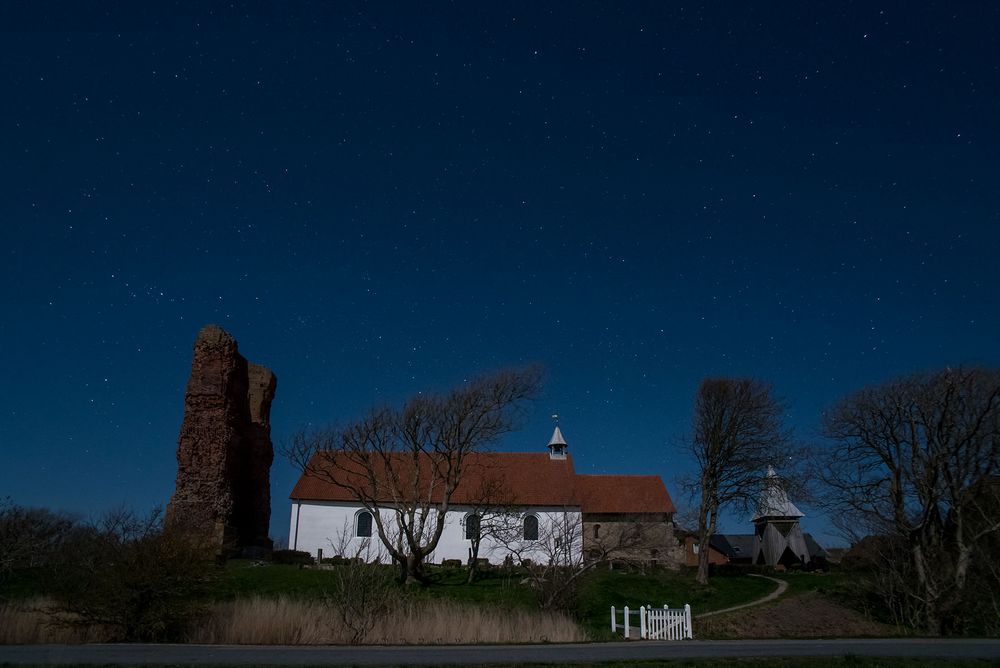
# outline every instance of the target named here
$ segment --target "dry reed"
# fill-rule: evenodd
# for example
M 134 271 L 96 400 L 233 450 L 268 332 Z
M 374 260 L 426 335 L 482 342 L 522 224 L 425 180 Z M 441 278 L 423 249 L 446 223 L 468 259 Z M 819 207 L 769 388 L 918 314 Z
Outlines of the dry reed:
M 111 637 L 98 627 L 83 627 L 67 624 L 65 618 L 52 612 L 51 602 L 41 597 L 17 602 L 0 603 L 0 644 L 45 644 L 49 643 L 70 644 L 107 641 Z
M 514 608 L 492 608 L 431 599 L 414 599 L 395 603 L 362 635 L 361 644 L 440 644 L 574 642 L 588 640 L 585 632 L 568 617 L 560 613 Z M 206 616 L 193 623 L 187 638 L 189 642 L 214 644 L 309 645 L 350 643 L 353 632 L 340 623 L 341 616 L 336 608 L 321 602 L 290 599 L 256 597 L 212 605 Z M 23 644 L 105 642 L 110 637 L 99 628 L 82 628 L 65 624 L 49 610 L 51 603 L 43 598 L 28 601 L 0 604 L 0 644 Z
M 489 608 L 436 600 L 419 599 L 394 604 L 362 637 L 361 644 L 428 644 L 578 642 L 588 640 L 585 632 L 569 618 L 559 613 L 520 609 Z M 221 644 L 342 644 L 350 643 L 352 632 L 339 623 L 340 616 L 336 608 L 320 603 L 282 598 L 272 599 L 252 598 L 214 605 L 207 620 L 199 624 L 189 637 L 189 642 Z

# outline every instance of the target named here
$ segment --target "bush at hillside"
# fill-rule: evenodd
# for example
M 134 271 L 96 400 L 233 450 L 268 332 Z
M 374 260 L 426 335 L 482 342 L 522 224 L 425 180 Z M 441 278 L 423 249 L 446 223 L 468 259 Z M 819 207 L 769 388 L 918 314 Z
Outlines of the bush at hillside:
M 314 559 L 310 553 L 302 551 L 292 550 L 277 550 L 272 552 L 271 559 L 272 563 L 282 565 L 313 565 Z
M 51 592 L 63 623 L 82 627 L 99 627 L 116 641 L 170 641 L 180 639 L 192 617 L 196 616 L 208 581 L 213 574 L 212 553 L 183 532 L 164 528 L 158 510 L 143 518 L 128 511 L 118 511 L 106 515 L 101 521 L 81 532 L 65 546 L 59 562 L 52 570 Z

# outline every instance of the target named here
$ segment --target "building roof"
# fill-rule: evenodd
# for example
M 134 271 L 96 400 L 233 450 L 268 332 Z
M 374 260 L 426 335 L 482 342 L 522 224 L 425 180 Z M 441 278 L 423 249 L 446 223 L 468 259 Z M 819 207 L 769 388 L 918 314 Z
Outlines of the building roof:
M 710 537 L 710 546 L 716 549 L 730 559 L 753 559 L 754 534 L 712 534 Z
M 804 536 L 805 542 L 811 558 L 818 558 L 829 559 L 830 555 L 827 550 L 820 545 L 810 533 L 805 533 Z
M 630 513 L 641 512 L 674 513 L 675 507 L 660 476 L 646 475 L 595 475 L 575 474 L 575 482 L 581 501 L 582 511 L 586 513 Z
M 769 467 L 763 492 L 758 505 L 758 509 L 752 520 L 768 518 L 796 518 L 805 517 L 803 513 L 790 501 L 773 467 Z
M 753 558 L 754 542 L 755 534 L 711 534 L 710 539 L 710 546 L 731 559 Z M 815 539 L 811 534 L 805 532 L 804 537 L 810 558 L 829 558 L 828 553 Z
M 574 472 L 571 456 L 555 460 L 547 453 L 472 453 L 466 456 L 461 482 L 451 497 L 451 504 L 466 505 L 479 501 L 476 497 L 484 481 L 492 477 L 502 480 L 510 505 L 535 506 L 580 507 L 583 513 L 674 513 L 675 508 L 661 478 L 647 475 L 581 475 Z M 352 492 L 321 477 L 305 474 L 300 477 L 289 498 L 302 501 L 336 501 L 351 502 L 357 500 Z M 335 468 L 314 458 L 313 464 L 326 467 L 327 474 L 350 484 L 361 484 L 371 491 L 357 467 L 339 465 Z M 430 490 L 429 476 L 425 474 L 421 490 L 433 499 L 440 499 L 440 490 Z M 398 455 L 399 464 L 391 467 L 397 474 L 413 466 L 402 455 Z M 430 468 L 430 459 L 425 456 L 421 467 L 425 472 Z M 392 502 L 387 494 L 381 494 L 380 502 Z M 379 477 L 387 475 L 384 468 Z

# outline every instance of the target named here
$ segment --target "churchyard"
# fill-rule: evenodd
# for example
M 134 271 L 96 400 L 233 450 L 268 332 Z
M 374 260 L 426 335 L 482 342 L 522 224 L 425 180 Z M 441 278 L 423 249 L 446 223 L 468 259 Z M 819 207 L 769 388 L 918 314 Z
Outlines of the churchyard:
M 707 587 L 696 583 L 692 571 L 597 569 L 583 578 L 566 605 L 556 610 L 540 610 L 536 593 L 518 569 L 489 568 L 469 585 L 465 567 L 431 567 L 424 587 L 406 587 L 396 581 L 390 568 L 376 565 L 348 564 L 319 568 L 230 559 L 224 566 L 204 566 L 201 578 L 185 597 L 151 603 L 184 611 L 190 623 L 170 626 L 166 615 L 161 637 L 147 636 L 143 639 L 250 644 L 396 643 L 567 642 L 616 640 L 609 627 L 609 607 L 652 605 L 693 606 L 696 637 L 744 637 L 746 632 L 732 619 L 747 619 L 753 608 L 700 622 L 697 615 L 759 599 L 772 591 L 775 583 L 734 570 L 713 577 Z M 66 591 L 42 569 L 28 569 L 12 574 L 0 587 L 0 642 L 79 642 L 124 639 L 114 625 L 83 623 L 57 604 Z M 784 600 L 763 607 L 787 604 L 788 599 L 822 600 L 831 606 L 845 585 L 845 576 L 835 573 L 790 573 L 781 575 L 793 584 Z M 814 629 L 797 628 L 793 636 L 840 636 L 826 615 Z

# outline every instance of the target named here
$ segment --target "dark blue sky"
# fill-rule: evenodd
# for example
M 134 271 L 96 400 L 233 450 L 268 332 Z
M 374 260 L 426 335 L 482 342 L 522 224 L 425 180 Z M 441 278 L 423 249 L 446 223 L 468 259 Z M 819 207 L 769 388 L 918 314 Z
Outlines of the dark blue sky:
M 194 335 L 212 321 L 236 335 L 247 358 L 273 368 L 280 380 L 272 417 L 276 442 L 304 423 L 348 419 L 372 404 L 451 385 L 479 371 L 535 360 L 548 368 L 546 391 L 530 423 L 505 444 L 514 450 L 543 449 L 557 411 L 580 472 L 660 473 L 678 498 L 674 477 L 692 465 L 678 444 L 689 428 L 694 391 L 706 375 L 753 375 L 774 383 L 800 436 L 812 440 L 822 408 L 853 389 L 903 373 L 962 363 L 1000 364 L 997 277 L 1000 226 L 1000 4 L 961 2 L 709 3 L 484 4 L 243 3 L 6 3 L 0 10 L 0 297 L 0 496 L 92 515 L 121 502 L 141 508 L 164 503 L 173 491 L 176 443 Z M 278 459 L 273 472 L 273 535 L 285 535 L 293 470 Z M 826 522 L 814 514 L 805 525 L 824 535 Z

